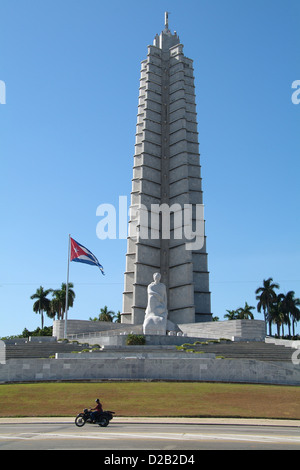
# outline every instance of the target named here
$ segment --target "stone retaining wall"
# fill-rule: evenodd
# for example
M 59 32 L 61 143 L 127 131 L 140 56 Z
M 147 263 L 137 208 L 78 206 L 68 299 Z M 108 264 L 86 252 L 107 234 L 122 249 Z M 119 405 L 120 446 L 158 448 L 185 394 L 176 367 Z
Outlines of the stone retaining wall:
M 205 322 L 182 324 L 178 325 L 181 331 L 189 337 L 218 339 L 221 338 L 227 338 L 236 341 L 263 341 L 265 337 L 265 323 L 261 320 L 233 320 L 231 321 Z M 142 333 L 142 325 L 134 325 L 106 322 L 79 320 L 68 320 L 68 337 L 74 339 L 74 335 L 89 334 L 96 336 L 97 331 L 102 335 L 107 332 L 109 336 L 119 334 L 125 329 L 128 333 L 132 329 L 134 333 Z M 64 337 L 64 320 L 57 320 L 53 322 L 53 335 L 59 339 Z
M 188 324 L 182 324 L 178 325 L 182 332 L 187 334 L 189 336 L 205 338 L 213 338 L 217 339 L 222 338 L 226 338 L 235 341 L 263 341 L 265 337 L 265 322 L 261 320 L 226 320 L 228 321 L 208 322 Z
M 106 330 L 116 330 L 124 328 L 124 325 L 117 323 L 100 321 L 78 320 L 67 320 L 67 335 L 75 335 L 79 334 L 86 333 L 102 332 Z M 53 320 L 53 336 L 59 339 L 64 338 L 64 320 Z
M 207 381 L 295 385 L 300 385 L 300 366 L 296 366 L 291 363 L 276 363 L 251 360 L 237 360 L 200 358 L 190 354 L 185 357 L 178 358 L 154 357 L 143 358 L 133 357 L 125 357 L 98 359 L 29 359 L 7 360 L 5 364 L 0 364 L 0 382 L 48 381 L 65 380 L 167 380 L 190 381 Z

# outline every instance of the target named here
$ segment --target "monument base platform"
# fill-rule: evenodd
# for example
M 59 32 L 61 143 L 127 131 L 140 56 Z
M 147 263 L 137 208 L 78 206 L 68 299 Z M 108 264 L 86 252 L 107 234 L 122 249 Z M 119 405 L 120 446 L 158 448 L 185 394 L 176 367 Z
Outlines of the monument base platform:
M 178 325 L 172 324 L 172 330 L 168 330 L 166 336 L 156 335 L 150 335 L 154 344 L 162 344 L 155 341 L 162 341 L 165 337 L 165 344 L 178 344 L 185 341 L 185 337 L 191 338 L 216 339 L 224 338 L 233 341 L 263 341 L 265 338 L 265 322 L 261 320 L 228 320 L 226 321 L 193 323 L 181 324 Z M 103 343 L 105 337 L 107 337 L 107 345 L 112 337 L 118 336 L 122 337 L 128 334 L 143 334 L 143 325 L 136 325 L 106 322 L 97 321 L 73 320 L 68 320 L 67 337 L 70 340 L 86 340 L 91 344 Z M 53 322 L 53 335 L 58 339 L 64 339 L 64 320 L 57 320 Z M 155 336 L 160 338 L 156 340 Z M 116 341 L 111 339 L 112 343 Z

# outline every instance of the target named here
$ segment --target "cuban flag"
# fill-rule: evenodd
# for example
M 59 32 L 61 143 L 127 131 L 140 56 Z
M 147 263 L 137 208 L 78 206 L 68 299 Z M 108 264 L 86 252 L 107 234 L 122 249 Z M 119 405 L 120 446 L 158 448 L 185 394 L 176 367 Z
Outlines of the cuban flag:
M 80 244 L 70 237 L 70 261 L 72 261 L 84 263 L 96 266 L 98 266 L 103 275 L 104 275 L 104 271 L 102 266 L 99 262 L 98 260 L 87 248 Z

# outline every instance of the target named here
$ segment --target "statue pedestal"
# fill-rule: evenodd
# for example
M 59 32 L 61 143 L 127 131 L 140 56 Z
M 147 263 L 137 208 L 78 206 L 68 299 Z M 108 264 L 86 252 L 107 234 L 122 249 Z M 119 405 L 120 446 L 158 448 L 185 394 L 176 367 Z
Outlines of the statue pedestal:
M 166 335 L 166 332 L 167 318 L 165 317 L 152 314 L 148 314 L 145 318 L 143 326 L 143 333 L 146 335 Z

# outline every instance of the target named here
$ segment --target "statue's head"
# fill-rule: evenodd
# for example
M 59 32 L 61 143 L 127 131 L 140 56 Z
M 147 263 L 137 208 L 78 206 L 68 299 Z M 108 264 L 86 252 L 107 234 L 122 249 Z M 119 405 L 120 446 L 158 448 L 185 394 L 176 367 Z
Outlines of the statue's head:
M 154 273 L 153 276 L 153 280 L 157 283 L 159 283 L 161 278 L 161 274 L 159 273 Z

